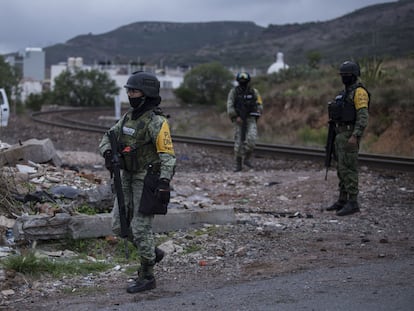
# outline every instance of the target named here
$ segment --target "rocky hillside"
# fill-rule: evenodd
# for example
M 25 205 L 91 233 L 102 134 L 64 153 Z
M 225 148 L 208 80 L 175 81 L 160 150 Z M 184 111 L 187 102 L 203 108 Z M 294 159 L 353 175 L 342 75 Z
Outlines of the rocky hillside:
M 205 62 L 218 61 L 227 66 L 245 66 L 266 69 L 273 60 L 277 51 L 284 51 L 286 61 L 290 64 L 307 63 L 307 53 L 315 51 L 321 54 L 323 62 L 327 63 L 348 57 L 383 56 L 391 56 L 396 57 L 408 55 L 414 51 L 414 41 L 409 39 L 414 30 L 414 0 L 400 0 L 400 1 L 369 6 L 338 18 L 325 22 L 316 22 L 300 24 L 274 25 L 265 28 L 250 22 L 171 23 L 165 22 L 136 22 L 102 34 L 92 34 L 80 35 L 64 43 L 46 47 L 46 61 L 48 65 L 64 61 L 70 56 L 83 57 L 86 63 L 103 61 L 115 63 L 144 62 L 148 64 L 160 65 L 161 60 L 164 65 L 194 65 Z

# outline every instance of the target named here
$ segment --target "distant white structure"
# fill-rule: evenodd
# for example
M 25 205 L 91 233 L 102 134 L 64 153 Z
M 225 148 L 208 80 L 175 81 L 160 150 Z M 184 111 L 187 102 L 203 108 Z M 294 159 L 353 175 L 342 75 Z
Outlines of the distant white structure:
M 45 52 L 40 48 L 26 48 L 24 53 L 23 64 L 23 77 L 26 79 L 30 79 L 38 81 L 43 81 L 45 78 Z
M 96 69 L 107 73 L 112 81 L 113 79 L 120 90 L 117 100 L 121 102 L 128 102 L 128 97 L 125 91 L 124 86 L 126 83 L 133 70 L 129 66 L 121 65 L 107 65 L 103 66 L 97 65 L 85 65 L 82 58 L 78 57 L 68 57 L 67 62 L 63 62 L 56 65 L 52 65 L 50 70 L 51 74 L 50 81 L 52 90 L 54 89 L 56 77 L 66 70 L 73 70 L 77 69 L 86 70 Z M 174 69 L 166 67 L 166 68 L 155 73 L 160 82 L 160 89 L 174 89 L 179 87 L 183 81 L 184 77 L 184 72 L 178 68 Z M 150 72 L 155 71 L 149 68 L 143 68 Z
M 83 59 L 80 57 L 74 58 L 76 57 L 69 57 L 66 62 L 62 62 L 56 65 L 52 65 L 50 68 L 50 84 L 51 90 L 53 90 L 55 85 L 55 81 L 56 77 L 60 75 L 63 71 L 67 70 L 72 71 L 76 69 L 83 70 L 91 70 L 93 66 L 85 66 L 83 63 Z
M 282 69 L 286 69 L 290 67 L 288 65 L 284 63 L 284 56 L 282 52 L 278 52 L 276 56 L 276 62 L 274 63 L 268 68 L 267 73 L 268 74 L 276 73 L 280 71 Z
M 43 81 L 40 81 L 29 78 L 25 78 L 20 81 L 19 85 L 21 90 L 21 95 L 20 99 L 24 102 L 26 101 L 30 94 L 40 94 L 43 90 Z

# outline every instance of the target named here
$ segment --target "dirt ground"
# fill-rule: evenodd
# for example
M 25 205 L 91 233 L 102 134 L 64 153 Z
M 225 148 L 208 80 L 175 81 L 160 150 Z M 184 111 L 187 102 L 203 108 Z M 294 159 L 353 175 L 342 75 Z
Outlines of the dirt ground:
M 171 297 L 187 291 L 201 291 L 247 280 L 258 280 L 324 267 L 354 266 L 366 262 L 414 258 L 414 174 L 394 171 L 371 170 L 367 167 L 361 167 L 359 201 L 362 212 L 349 216 L 341 217 L 323 210 L 337 198 L 337 180 L 335 170 L 330 170 L 326 182 L 323 163 L 301 162 L 284 159 L 254 158 L 255 169 L 232 173 L 232 155 L 199 147 L 176 144 L 177 172 L 171 185 L 181 192 L 190 189 L 208 197 L 215 204 L 231 205 L 236 211 L 237 223 L 220 226 L 206 226 L 199 229 L 172 232 L 158 237 L 171 242 L 175 247 L 156 268 L 157 288 L 151 291 L 133 295 L 127 294 L 125 290 L 129 278 L 134 277 L 123 271 L 125 267 L 116 268 L 97 275 L 69 276 L 57 279 L 46 276 L 36 279 L 17 274 L 6 276 L 8 288 L 3 281 L 2 289 L 13 289 L 14 295 L 1 295 L 0 309 L 15 310 L 63 310 L 76 309 L 81 303 L 88 303 L 100 308 L 113 306 L 114 311 L 121 303 Z M 93 164 L 102 164 L 102 160 L 96 153 L 96 146 L 101 136 L 61 130 L 12 118 L 10 127 L 1 132 L 0 140 L 10 143 L 31 138 L 51 138 L 57 148 L 66 160 L 90 169 L 98 175 L 107 176 L 105 171 L 93 169 Z M 91 152 L 87 162 L 82 165 L 76 155 L 67 151 L 82 151 Z M 196 251 L 188 253 L 179 249 L 197 245 Z M 33 133 L 42 133 L 37 137 L 33 137 Z

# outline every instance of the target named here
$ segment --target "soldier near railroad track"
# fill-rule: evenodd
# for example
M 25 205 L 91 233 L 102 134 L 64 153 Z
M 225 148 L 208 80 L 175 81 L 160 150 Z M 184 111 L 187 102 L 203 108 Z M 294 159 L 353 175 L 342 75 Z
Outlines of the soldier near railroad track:
M 117 195 L 112 212 L 112 231 L 123 238 L 129 238 L 137 248 L 140 259 L 140 267 L 138 271 L 138 277 L 133 284 L 127 288 L 127 293 L 135 293 L 155 288 L 154 265 L 162 259 L 164 255 L 163 251 L 155 246 L 152 225 L 155 214 L 166 214 L 168 203 L 170 199 L 170 182 L 175 172 L 176 160 L 168 123 L 159 106 L 161 102 L 159 94 L 160 83 L 156 77 L 149 73 L 139 71 L 132 74 L 125 85 L 131 108 L 103 137 L 99 146 L 100 151 L 105 159 L 105 166 L 110 170 L 111 174 L 120 166 L 121 170 L 121 182 L 117 183 L 114 177 Z M 111 140 L 114 136 L 116 141 L 114 147 L 111 147 Z
M 328 106 L 329 119 L 335 131 L 335 143 L 334 148 L 337 161 L 337 175 L 339 179 L 339 198 L 335 203 L 327 208 L 328 211 L 336 211 L 337 216 L 343 216 L 352 214 L 360 211 L 357 199 L 359 190 L 358 187 L 358 155 L 360 143 L 365 129 L 368 123 L 370 95 L 366 88 L 357 80 L 360 75 L 360 68 L 357 63 L 350 61 L 346 61 L 340 66 L 339 73 L 345 87 Z
M 249 85 L 251 78 L 249 73 L 245 72 L 237 73 L 236 79 L 238 85 L 230 90 L 227 100 L 227 113 L 229 117 L 234 125 L 235 132 L 234 137 L 234 146 L 235 160 L 236 162 L 234 171 L 237 172 L 242 170 L 242 164 L 246 165 L 247 167 L 252 168 L 251 158 L 255 147 L 258 134 L 257 129 L 257 121 L 263 111 L 263 103 L 259 91 Z

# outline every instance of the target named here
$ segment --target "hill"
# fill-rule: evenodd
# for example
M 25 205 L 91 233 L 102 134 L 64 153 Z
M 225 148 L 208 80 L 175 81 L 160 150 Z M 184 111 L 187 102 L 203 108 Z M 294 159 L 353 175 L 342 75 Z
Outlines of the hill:
M 251 38 L 260 34 L 263 28 L 251 22 L 225 22 L 191 23 L 149 22 L 137 22 L 100 35 L 82 35 L 74 38 L 63 44 L 58 44 L 46 48 L 46 61 L 48 65 L 65 60 L 71 56 L 81 56 L 87 64 L 99 61 L 109 61 L 118 63 L 143 62 L 154 64 L 164 63 L 174 65 L 200 63 L 200 57 L 196 55 L 204 49 L 222 44 L 224 42 L 233 41 L 237 38 Z
M 346 58 L 358 58 L 374 55 L 382 57 L 390 56 L 395 57 L 405 56 L 414 53 L 414 41 L 410 39 L 414 30 L 414 0 L 400 0 L 400 1 L 369 6 L 338 18 L 325 22 L 317 22 L 298 24 L 259 26 L 252 22 L 233 22 L 229 21 L 201 23 L 141 22 L 133 23 L 103 34 L 94 35 L 92 34 L 80 35 L 63 43 L 45 47 L 47 66 L 63 61 L 72 56 L 83 57 L 85 63 L 104 62 L 120 63 L 137 62 L 162 66 L 192 66 L 206 62 L 217 61 L 227 66 L 237 66 L 256 67 L 263 70 L 272 62 L 277 51 L 284 51 L 286 62 L 292 65 L 307 62 L 307 52 L 316 51 L 322 56 L 322 61 L 326 63 Z

